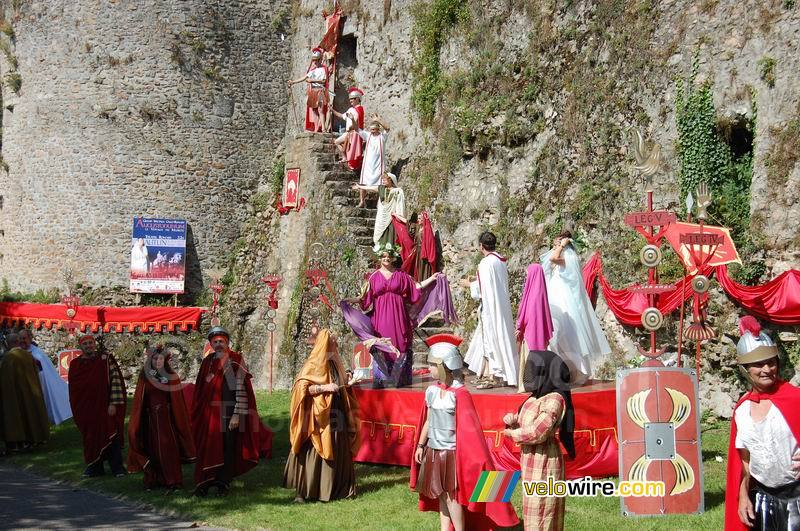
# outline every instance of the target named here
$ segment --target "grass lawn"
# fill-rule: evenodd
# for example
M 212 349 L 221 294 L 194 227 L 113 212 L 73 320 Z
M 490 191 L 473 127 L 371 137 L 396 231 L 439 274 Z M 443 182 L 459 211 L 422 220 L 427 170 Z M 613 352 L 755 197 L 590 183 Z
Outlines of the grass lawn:
M 272 458 L 234 481 L 228 498 L 209 497 L 205 499 L 192 497 L 193 465 L 184 466 L 185 490 L 166 497 L 161 491 L 145 492 L 140 473 L 122 478 L 105 477 L 85 480 L 80 478 L 84 468 L 80 436 L 71 420 L 55 429 L 46 449 L 9 458 L 5 461 L 50 477 L 170 511 L 183 518 L 216 526 L 236 528 L 301 529 L 438 529 L 438 514 L 417 511 L 417 496 L 408 489 L 409 469 L 400 467 L 357 464 L 358 494 L 357 499 L 323 503 L 293 504 L 294 492 L 280 487 L 283 470 L 289 449 L 287 415 L 289 400 L 289 392 L 256 392 L 261 418 L 276 430 Z M 721 529 L 723 525 L 725 462 L 717 462 L 715 456 L 725 457 L 729 425 L 721 423 L 703 432 L 706 513 L 700 516 L 679 516 L 655 518 L 623 518 L 620 514 L 619 500 L 615 498 L 567 498 L 566 530 L 658 530 Z M 513 500 L 521 515 L 521 487 L 518 488 Z

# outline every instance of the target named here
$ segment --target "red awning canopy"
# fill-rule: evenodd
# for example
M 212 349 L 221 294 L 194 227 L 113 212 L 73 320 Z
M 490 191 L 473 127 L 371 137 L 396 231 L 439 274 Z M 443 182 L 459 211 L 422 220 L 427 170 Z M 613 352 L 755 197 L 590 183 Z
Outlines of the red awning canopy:
M 123 308 L 88 306 L 79 306 L 72 321 L 79 331 L 104 332 L 172 332 L 178 330 L 186 332 L 199 328 L 202 313 L 207 310 L 194 307 L 137 307 Z M 38 329 L 57 329 L 71 322 L 67 315 L 67 307 L 59 304 L 40 304 L 0 302 L 0 324 L 12 326 L 26 325 Z

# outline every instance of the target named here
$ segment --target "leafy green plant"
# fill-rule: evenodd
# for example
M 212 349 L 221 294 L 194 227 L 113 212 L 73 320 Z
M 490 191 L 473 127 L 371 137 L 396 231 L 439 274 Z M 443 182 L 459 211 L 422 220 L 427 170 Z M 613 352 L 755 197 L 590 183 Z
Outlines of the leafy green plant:
M 676 117 L 678 133 L 678 151 L 680 162 L 679 178 L 682 198 L 694 191 L 700 183 L 708 184 L 714 200 L 708 211 L 710 223 L 731 228 L 732 237 L 744 261 L 742 268 L 734 269 L 734 276 L 738 281 L 748 284 L 756 283 L 766 270 L 763 261 L 757 254 L 762 245 L 762 234 L 751 225 L 750 193 L 753 171 L 753 147 L 735 156 L 720 131 L 734 127 L 729 120 L 721 121 L 717 119 L 713 98 L 711 83 L 707 81 L 698 86 L 696 82 L 699 65 L 699 51 L 695 52 L 690 77 L 685 81 L 679 81 L 676 102 Z M 751 95 L 753 113 L 743 126 L 754 139 L 757 110 L 754 91 Z
M 430 2 L 418 1 L 412 8 L 414 23 L 413 33 L 417 46 L 412 69 L 412 104 L 424 122 L 430 123 L 435 115 L 437 101 L 444 91 L 445 85 L 441 72 L 440 61 L 440 50 L 444 43 L 448 31 L 455 27 L 459 22 L 465 23 L 471 20 L 467 0 L 431 0 Z
M 15 39 L 15 31 L 12 25 L 7 20 L 2 20 L 0 23 L 0 32 L 4 33 L 7 36 L 11 39 Z
M 717 188 L 731 159 L 730 150 L 721 139 L 716 130 L 716 115 L 710 81 L 705 81 L 697 87 L 696 82 L 700 61 L 698 48 L 694 55 L 690 74 L 687 80 L 677 80 L 676 85 L 676 117 L 678 136 L 678 151 L 680 162 L 679 178 L 681 186 L 681 199 L 685 198 L 689 191 L 693 192 L 700 183 L 707 183 Z
M 6 75 L 6 85 L 14 92 L 18 94 L 21 88 L 22 82 L 21 75 L 17 72 L 11 72 Z
M 272 169 L 269 181 L 273 196 L 278 196 L 282 193 L 283 183 L 285 172 L 285 160 L 281 157 L 277 157 L 273 160 Z
M 776 80 L 775 72 L 776 60 L 771 57 L 766 56 L 757 61 L 757 63 L 760 79 L 766 83 L 769 88 L 774 88 Z

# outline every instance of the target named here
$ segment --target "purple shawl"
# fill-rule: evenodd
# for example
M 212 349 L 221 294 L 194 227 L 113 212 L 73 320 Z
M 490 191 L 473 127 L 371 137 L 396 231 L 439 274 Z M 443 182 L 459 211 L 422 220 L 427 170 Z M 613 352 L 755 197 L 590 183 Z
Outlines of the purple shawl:
M 522 331 L 529 350 L 547 350 L 551 338 L 553 333 L 553 329 L 543 269 L 540 264 L 535 263 L 528 266 L 526 279 L 516 325 L 517 330 Z
M 433 284 L 422 290 L 420 301 L 408 310 L 415 327 L 419 327 L 427 319 L 439 313 L 446 324 L 453 324 L 459 322 L 452 301 L 449 283 L 445 276 L 439 276 Z M 339 303 L 344 319 L 361 341 L 375 340 L 379 338 L 373 327 L 369 316 L 365 314 L 358 308 L 354 307 L 344 300 Z M 375 343 L 374 347 L 386 353 L 398 355 L 397 349 L 390 345 Z

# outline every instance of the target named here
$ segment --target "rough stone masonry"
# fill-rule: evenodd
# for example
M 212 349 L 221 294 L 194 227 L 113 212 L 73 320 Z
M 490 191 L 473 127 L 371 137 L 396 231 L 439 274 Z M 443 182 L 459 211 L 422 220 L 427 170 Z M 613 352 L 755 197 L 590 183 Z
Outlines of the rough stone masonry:
M 2 156 L 9 170 L 0 172 L 0 278 L 7 279 L 10 288 L 23 291 L 63 286 L 62 271 L 72 267 L 76 280 L 96 286 L 126 285 L 129 268 L 133 216 L 186 219 L 190 226 L 186 266 L 193 272 L 186 289 L 197 294 L 202 288 L 202 271 L 225 263 L 247 213 L 245 206 L 261 175 L 268 170 L 285 128 L 287 94 L 285 86 L 289 70 L 289 0 L 172 0 L 143 2 L 138 0 L 48 0 L 4 3 L 4 16 L 13 28 L 13 36 L 3 35 L 10 52 L 0 59 L 0 75 L 4 80 L 15 69 L 22 80 L 18 95 L 5 82 L 2 88 Z M 16 68 L 8 60 L 16 55 Z

